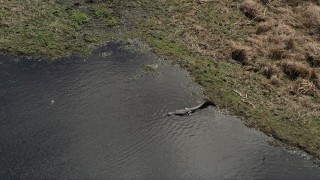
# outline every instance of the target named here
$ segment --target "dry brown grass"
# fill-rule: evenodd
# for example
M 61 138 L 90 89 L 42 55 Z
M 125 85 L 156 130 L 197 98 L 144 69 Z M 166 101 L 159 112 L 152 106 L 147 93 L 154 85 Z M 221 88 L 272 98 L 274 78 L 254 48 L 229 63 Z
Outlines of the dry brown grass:
M 302 23 L 308 27 L 317 28 L 319 27 L 320 23 L 320 8 L 319 6 L 312 3 L 306 3 L 297 7 L 297 12 L 300 12 L 301 18 Z
M 285 0 L 284 2 L 289 5 L 292 6 L 298 6 L 298 5 L 303 3 L 307 1 L 305 0 Z
M 289 86 L 293 88 L 292 92 L 296 94 L 314 95 L 320 87 L 319 77 L 318 73 L 320 65 L 320 45 L 319 41 L 320 37 L 320 7 L 317 0 L 311 0 L 307 1 L 301 0 L 250 0 L 246 0 L 241 4 L 240 9 L 248 18 L 256 20 L 257 17 L 264 17 L 258 21 L 255 33 L 252 33 L 246 40 L 246 50 L 239 48 L 235 48 L 232 52 L 232 57 L 246 65 L 248 61 L 248 48 L 252 52 L 256 53 L 255 57 L 264 59 L 264 61 L 259 61 L 257 65 L 252 66 L 259 68 L 261 73 L 269 79 L 270 83 L 282 89 L 292 83 L 295 84 Z M 288 78 L 287 83 L 280 83 L 282 78 Z M 250 61 L 252 65 L 256 62 L 252 57 Z M 238 43 L 238 47 L 242 47 Z M 282 77 L 283 74 L 287 75 Z
M 247 40 L 252 45 L 254 49 L 256 49 L 260 56 L 268 57 L 272 59 L 277 60 L 283 59 L 288 57 L 288 54 L 293 53 L 297 49 L 296 42 L 300 39 L 296 37 L 296 31 L 292 27 L 287 25 L 282 22 L 277 22 L 272 20 L 261 23 L 257 28 L 256 34 L 252 34 Z
M 311 68 L 306 65 L 300 62 L 295 61 L 291 60 L 285 60 L 278 64 L 280 65 L 282 70 L 289 78 L 293 79 L 297 79 L 298 77 L 302 78 L 309 79 L 311 74 Z
M 320 80 L 319 75 L 316 69 L 312 69 L 311 72 L 310 77 L 310 81 L 314 83 L 316 88 L 320 90 Z
M 306 61 L 311 65 L 309 66 L 315 67 L 319 67 L 320 65 L 320 44 L 318 43 L 312 42 L 314 43 L 310 43 L 306 44 Z
M 265 33 L 271 30 L 275 27 L 276 22 L 274 21 L 268 21 L 258 24 L 256 34 L 260 35 L 261 34 Z
M 276 76 L 272 76 L 270 79 L 270 84 L 271 84 L 277 87 L 281 87 L 282 83 L 280 79 Z
M 275 3 L 283 6 L 284 5 L 294 6 L 292 7 L 300 5 L 304 3 L 311 2 L 317 4 L 319 4 L 319 1 L 317 0 L 274 0 Z
M 277 66 L 273 64 L 270 64 L 262 68 L 262 73 L 269 79 L 279 76 L 280 72 L 281 74 L 281 69 Z
M 278 23 L 276 25 L 272 34 L 274 35 L 287 37 L 291 37 L 295 35 L 296 35 L 296 31 L 289 25 L 288 25 L 283 21 L 278 21 Z
M 286 51 L 284 46 L 280 45 L 275 45 L 277 46 L 272 46 L 268 49 L 269 53 L 268 55 L 271 59 L 278 60 L 282 59 L 286 57 L 287 57 L 286 54 L 287 51 Z
M 264 9 L 262 5 L 252 0 L 246 0 L 240 5 L 240 9 L 247 17 L 256 21 L 262 21 L 266 20 L 266 16 L 264 14 Z
M 254 59 L 254 54 L 252 50 L 252 48 L 238 44 L 234 43 L 232 43 L 232 47 L 233 49 L 231 54 L 231 58 L 236 61 L 244 65 L 249 65 L 251 64 L 253 59 Z
M 315 96 L 317 91 L 315 84 L 307 80 L 303 79 L 297 79 L 291 87 L 290 91 L 295 95 L 304 95 Z

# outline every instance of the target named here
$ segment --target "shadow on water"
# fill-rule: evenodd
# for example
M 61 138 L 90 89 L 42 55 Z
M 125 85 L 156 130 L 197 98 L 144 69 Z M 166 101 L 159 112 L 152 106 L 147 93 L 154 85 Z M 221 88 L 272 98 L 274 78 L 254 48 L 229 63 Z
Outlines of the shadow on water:
M 55 61 L 50 64 L 26 60 L 15 64 L 11 58 L 1 56 L 0 71 L 0 179 L 24 178 L 28 179 L 59 178 L 91 179 L 120 178 L 160 179 L 320 179 L 320 169 L 307 158 L 281 149 L 269 146 L 267 142 L 270 139 L 259 132 L 245 127 L 240 120 L 211 107 L 185 117 L 163 117 L 162 114 L 181 108 L 193 106 L 201 101 L 201 89 L 193 83 L 185 70 L 160 62 L 155 56 L 129 52 L 123 49 L 117 44 L 110 44 L 97 50 L 88 59 L 71 57 Z M 131 78 L 147 64 L 159 64 L 156 76 L 146 73 L 134 80 Z

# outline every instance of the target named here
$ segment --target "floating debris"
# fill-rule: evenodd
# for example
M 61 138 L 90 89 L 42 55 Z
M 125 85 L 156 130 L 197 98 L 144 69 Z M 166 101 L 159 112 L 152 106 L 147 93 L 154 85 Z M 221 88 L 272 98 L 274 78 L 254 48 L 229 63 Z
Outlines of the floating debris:
M 112 53 L 110 52 L 104 52 L 99 55 L 102 57 L 107 57 L 112 55 Z
M 159 65 L 157 64 L 147 64 L 143 66 L 142 69 L 132 76 L 131 80 L 136 80 L 147 74 L 154 76 L 158 76 L 161 74 L 155 70 L 159 68 Z
M 144 65 L 143 69 L 144 67 L 144 71 L 149 72 L 153 72 L 159 67 L 158 64 L 146 64 L 148 65 Z

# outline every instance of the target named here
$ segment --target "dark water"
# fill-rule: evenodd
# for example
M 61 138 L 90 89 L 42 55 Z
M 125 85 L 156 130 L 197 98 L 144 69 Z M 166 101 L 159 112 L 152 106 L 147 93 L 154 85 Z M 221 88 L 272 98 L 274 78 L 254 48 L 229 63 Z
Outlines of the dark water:
M 267 142 L 269 138 L 257 131 L 244 127 L 239 119 L 225 114 L 215 108 L 208 108 L 187 117 L 163 117 L 162 114 L 181 108 L 197 105 L 201 97 L 199 88 L 192 83 L 186 72 L 175 67 L 164 65 L 153 57 L 120 50 L 118 45 L 112 45 L 99 49 L 88 59 L 71 58 L 55 62 L 51 64 L 22 62 L 18 63 L 3 63 L 0 68 L 0 179 L 320 179 L 320 168 L 316 166 L 306 157 L 269 146 Z M 141 70 L 144 64 L 159 64 L 158 75 L 143 74 Z M 104 52 L 111 52 L 111 56 L 105 57 L 99 56 Z M 7 61 L 8 57 L 1 57 L 2 61 Z M 135 81 L 131 77 L 138 77 Z

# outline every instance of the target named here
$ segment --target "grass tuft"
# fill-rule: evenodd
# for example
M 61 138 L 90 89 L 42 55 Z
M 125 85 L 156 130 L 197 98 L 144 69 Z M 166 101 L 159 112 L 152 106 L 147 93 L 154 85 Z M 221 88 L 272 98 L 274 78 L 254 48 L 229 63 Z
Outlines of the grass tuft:
M 319 43 L 308 43 L 306 46 L 306 61 L 311 65 L 309 66 L 316 67 L 320 67 L 320 47 Z
M 311 96 L 315 96 L 317 92 L 317 90 L 315 84 L 307 80 L 303 79 L 297 79 L 294 84 L 291 90 L 291 94 L 292 93 L 295 95 L 302 95 L 300 94 Z
M 263 13 L 263 7 L 259 4 L 252 0 L 245 0 L 240 6 L 240 10 L 249 18 L 256 21 L 265 21 L 266 19 L 265 15 Z
M 289 60 L 285 60 L 280 63 L 283 71 L 286 75 L 292 79 L 297 79 L 299 77 L 309 79 L 310 77 L 311 71 L 309 67 L 304 64 L 303 64 L 300 62 Z
M 232 59 L 242 64 L 243 65 L 250 65 L 253 59 L 253 53 L 251 48 L 245 46 L 234 44 L 233 45 L 233 50 L 231 54 Z
M 113 10 L 108 7 L 107 5 L 103 4 L 99 4 L 94 6 L 93 7 L 94 13 L 97 18 L 101 20 L 109 26 L 114 26 L 119 24 L 119 20 L 112 14 L 114 14 Z
M 89 22 L 91 19 L 88 15 L 82 12 L 80 12 L 75 10 L 71 12 L 71 20 L 78 25 L 78 28 L 80 28 L 80 26 L 84 24 Z
M 310 28 L 315 28 L 317 29 L 320 25 L 320 8 L 319 6 L 312 3 L 305 3 L 301 5 L 297 8 L 297 9 L 301 11 L 302 20 L 305 25 Z
M 264 76 L 265 75 L 268 79 L 272 79 L 271 78 L 279 76 L 280 72 L 281 74 L 281 69 L 277 66 L 273 64 L 270 64 L 262 68 L 262 72 Z

